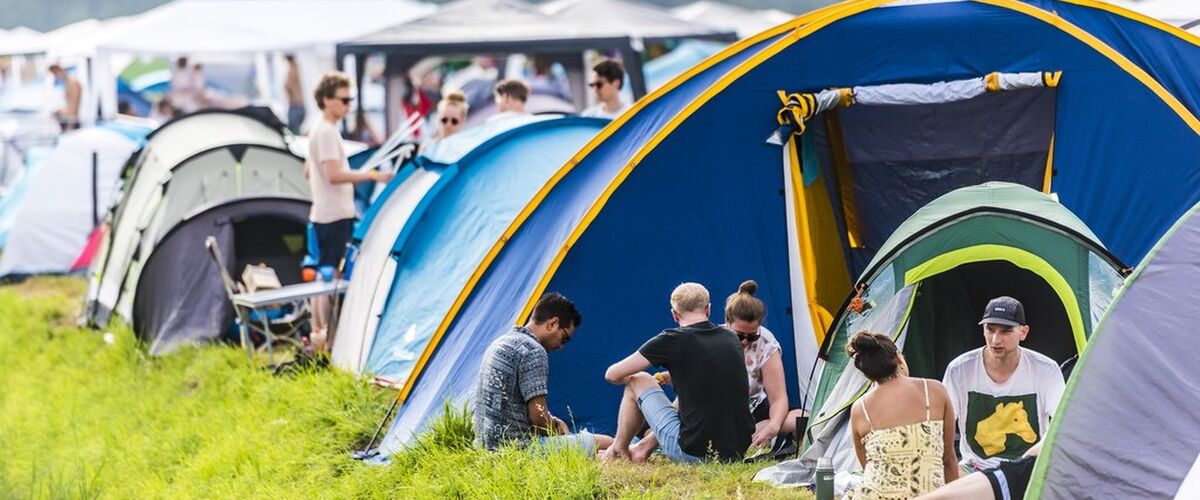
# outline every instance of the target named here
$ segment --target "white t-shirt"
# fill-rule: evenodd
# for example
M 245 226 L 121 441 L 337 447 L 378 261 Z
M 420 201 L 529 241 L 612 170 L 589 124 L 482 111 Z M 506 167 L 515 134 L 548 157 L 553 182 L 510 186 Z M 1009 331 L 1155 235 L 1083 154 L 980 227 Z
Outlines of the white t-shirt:
M 344 219 L 356 218 L 356 208 L 354 202 L 354 188 L 352 183 L 332 184 L 326 180 L 322 162 L 333 160 L 340 162 L 345 169 L 349 170 L 349 162 L 344 150 L 343 142 L 335 124 L 323 118 L 315 123 L 309 134 L 308 155 L 306 163 L 310 188 L 312 192 L 312 203 L 310 213 L 310 221 L 317 223 L 329 223 Z
M 612 113 L 605 111 L 604 103 L 600 103 L 588 108 L 581 113 L 581 116 L 586 117 L 593 117 L 611 119 L 615 118 L 627 110 L 631 107 L 631 103 L 626 103 L 624 101 L 619 109 Z
M 1050 358 L 1031 350 L 1021 348 L 1017 369 L 1005 384 L 998 384 L 989 377 L 983 363 L 983 347 L 963 354 L 951 362 L 947 368 L 943 382 L 950 396 L 957 420 L 960 439 L 959 447 L 963 463 L 978 468 L 996 467 L 1001 461 L 1018 459 L 1027 450 L 1042 439 L 1048 430 L 1050 419 L 1058 405 L 1065 387 L 1063 376 L 1057 364 Z

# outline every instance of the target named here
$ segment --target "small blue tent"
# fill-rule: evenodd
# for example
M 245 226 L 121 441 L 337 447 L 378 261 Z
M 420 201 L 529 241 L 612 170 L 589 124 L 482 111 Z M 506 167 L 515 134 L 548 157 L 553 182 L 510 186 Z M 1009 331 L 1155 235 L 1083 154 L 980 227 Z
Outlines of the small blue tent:
M 532 116 L 491 121 L 438 142 L 401 170 L 364 216 L 354 237 L 358 249 L 349 291 L 338 326 L 333 358 L 336 366 L 404 382 L 420 355 L 491 246 L 565 161 L 600 130 L 607 121 L 593 118 Z
M 1200 56 L 1195 39 L 1099 3 L 997 0 L 918 2 L 863 0 L 836 4 L 730 46 L 636 104 L 567 164 L 527 216 L 518 219 L 475 273 L 482 278 L 460 297 L 400 393 L 404 403 L 382 448 L 392 452 L 427 425 L 446 400 L 466 401 L 476 382 L 478 359 L 495 335 L 527 316 L 534 300 L 545 291 L 559 291 L 576 301 L 587 319 L 570 348 L 551 355 L 550 407 L 558 414 L 571 414 L 577 424 L 611 432 L 620 390 L 603 382 L 603 370 L 667 325 L 667 292 L 680 281 L 698 281 L 708 286 L 717 302 L 746 278 L 757 279 L 769 313 L 766 322 L 784 346 L 784 361 L 794 383 L 788 393 L 799 402 L 823 334 L 858 274 L 900 222 L 935 197 L 960 187 L 1001 179 L 1055 194 L 1121 259 L 1136 262 L 1186 207 L 1200 199 L 1200 122 L 1197 118 L 1197 69 L 1186 64 Z M 783 122 L 782 148 L 763 143 Z

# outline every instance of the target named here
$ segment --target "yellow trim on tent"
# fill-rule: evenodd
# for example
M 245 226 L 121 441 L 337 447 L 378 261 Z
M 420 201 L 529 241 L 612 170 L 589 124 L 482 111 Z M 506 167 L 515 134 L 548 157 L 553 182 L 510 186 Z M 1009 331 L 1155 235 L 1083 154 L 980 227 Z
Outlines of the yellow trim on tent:
M 451 306 L 418 359 L 398 396 L 401 402 L 406 400 L 427 363 L 468 298 L 509 240 L 565 176 L 571 172 L 576 165 L 635 115 L 647 106 L 701 72 L 705 71 L 731 56 L 767 39 L 792 31 L 810 20 L 842 8 L 845 4 L 836 4 L 816 10 L 753 36 L 741 40 L 732 44 L 676 77 L 632 105 L 631 109 L 616 118 L 606 126 L 547 181 L 517 216 L 485 256 Z M 517 321 L 528 316 L 528 312 L 521 312 Z M 532 301 L 525 309 L 532 310 Z M 544 284 L 539 284 L 539 290 L 544 288 Z
M 1184 120 L 1195 133 L 1200 134 L 1200 120 L 1194 115 L 1172 94 L 1165 89 L 1161 84 L 1142 69 L 1093 35 L 1055 15 L 1028 4 L 1015 0 L 970 0 L 976 2 L 1006 8 L 1028 15 L 1053 26 L 1080 40 L 1111 60 L 1152 91 Z
M 833 169 L 836 173 L 836 182 L 846 233 L 846 238 L 850 247 L 855 249 L 862 248 L 861 232 L 855 194 L 853 188 L 853 175 L 843 135 L 839 115 L 835 112 L 825 113 L 827 137 L 830 145 Z
M 1168 33 L 1200 47 L 1200 37 L 1188 31 L 1155 18 L 1118 6 L 1104 2 L 1093 0 L 1060 0 L 1066 3 L 1097 9 L 1144 24 Z
M 1001 90 L 1000 85 L 1000 72 L 991 72 L 986 75 L 984 79 L 985 83 L 986 90 L 989 92 L 997 92 Z
M 1060 69 L 1059 71 L 1049 72 L 1043 72 L 1043 83 L 1045 87 L 1050 88 L 1056 88 L 1059 84 L 1063 72 Z
M 669 135 L 697 110 L 747 72 L 780 52 L 799 39 L 845 17 L 885 4 L 890 0 L 865 0 L 861 2 L 837 4 L 828 9 L 814 12 L 816 20 L 799 26 L 790 34 L 757 53 L 723 76 L 691 102 L 648 140 L 623 167 L 594 203 L 560 249 L 541 279 L 518 317 L 523 318 L 528 317 L 538 297 L 542 294 L 564 259 L 571 246 L 580 238 L 618 187 L 622 184 L 635 167 Z
M 1052 132 L 1045 167 L 1042 191 L 1046 194 L 1051 194 L 1051 185 L 1053 174 L 1053 163 L 1055 143 L 1055 137 Z
M 801 266 L 809 316 L 816 334 L 816 345 L 821 345 L 829 322 L 823 322 L 820 312 L 821 308 L 817 301 L 816 276 L 817 276 L 816 259 L 811 237 L 811 233 L 808 223 L 808 213 L 803 192 L 804 179 L 801 170 L 798 152 L 797 136 L 793 136 L 787 144 L 788 160 L 788 167 L 791 173 L 792 183 L 792 192 L 796 230 L 801 261 Z
M 1066 280 L 1053 266 L 1037 255 L 1022 249 L 1004 245 L 982 244 L 951 251 L 928 260 L 910 269 L 905 273 L 904 280 L 905 285 L 910 285 L 968 263 L 1003 260 L 1035 273 L 1046 281 L 1060 298 L 1066 311 L 1072 330 L 1077 352 L 1082 352 L 1086 343 L 1086 338 L 1082 316 L 1075 294 Z

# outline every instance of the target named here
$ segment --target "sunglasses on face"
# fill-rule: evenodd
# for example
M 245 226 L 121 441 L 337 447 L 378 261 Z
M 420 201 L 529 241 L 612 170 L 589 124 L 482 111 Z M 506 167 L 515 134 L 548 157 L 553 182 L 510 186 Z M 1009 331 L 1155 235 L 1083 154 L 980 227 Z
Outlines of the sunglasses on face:
M 565 328 L 560 327 L 562 330 L 563 336 L 562 341 L 562 345 L 564 345 L 568 343 L 573 338 L 573 334 L 568 333 L 567 329 Z
M 589 82 L 587 85 L 592 88 L 597 89 L 604 85 L 606 83 L 602 81 L 592 81 L 594 82 Z
M 742 332 L 735 332 L 740 341 L 744 341 L 748 343 L 753 343 L 757 341 L 762 335 L 757 331 L 755 333 L 749 334 Z
M 348 106 L 354 99 L 353 97 L 335 97 L 334 99 L 343 103 L 343 104 Z
M 440 122 L 444 125 L 448 124 L 456 126 L 459 125 L 460 121 L 457 117 L 441 117 Z

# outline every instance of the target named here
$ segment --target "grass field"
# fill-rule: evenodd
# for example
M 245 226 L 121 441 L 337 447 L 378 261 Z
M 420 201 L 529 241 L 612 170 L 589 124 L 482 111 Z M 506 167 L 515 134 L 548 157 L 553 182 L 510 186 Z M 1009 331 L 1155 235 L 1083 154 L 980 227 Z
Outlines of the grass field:
M 490 453 L 469 447 L 469 418 L 455 411 L 410 449 L 396 456 L 390 466 L 365 465 L 347 458 L 349 453 L 368 439 L 395 394 L 333 370 L 315 370 L 280 378 L 250 365 L 241 350 L 211 345 L 156 359 L 146 357 L 127 328 L 112 329 L 114 341 L 107 344 L 99 333 L 75 327 L 84 283 L 76 278 L 38 278 L 16 286 L 0 287 L 0 498 L 683 498 L 809 498 L 807 492 L 777 489 L 750 482 L 759 465 L 600 464 L 566 453 L 540 454 L 514 449 Z

